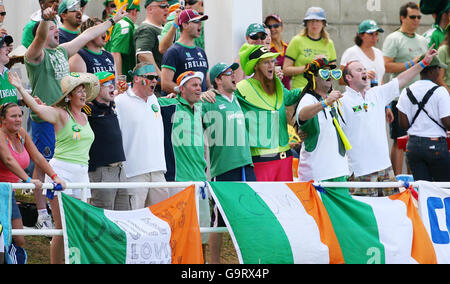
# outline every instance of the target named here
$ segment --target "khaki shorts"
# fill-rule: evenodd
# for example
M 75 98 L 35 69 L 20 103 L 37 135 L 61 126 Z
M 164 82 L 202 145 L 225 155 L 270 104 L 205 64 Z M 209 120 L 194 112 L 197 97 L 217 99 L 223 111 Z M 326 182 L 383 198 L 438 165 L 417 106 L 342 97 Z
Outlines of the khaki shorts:
M 357 177 L 351 176 L 348 181 L 363 182 L 394 182 L 396 181 L 394 173 L 391 166 L 389 168 L 377 172 L 362 176 Z M 399 192 L 398 188 L 350 188 L 350 192 L 352 195 L 377 197 L 382 196 L 387 196 L 395 194 Z

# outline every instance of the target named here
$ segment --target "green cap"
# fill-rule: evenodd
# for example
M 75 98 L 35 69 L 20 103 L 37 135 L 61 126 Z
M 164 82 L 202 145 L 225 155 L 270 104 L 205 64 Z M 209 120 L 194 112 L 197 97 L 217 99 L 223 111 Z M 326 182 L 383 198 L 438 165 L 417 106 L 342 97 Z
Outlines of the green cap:
M 209 73 L 210 81 L 212 84 L 214 81 L 216 77 L 217 79 L 217 77 L 228 69 L 231 68 L 233 71 L 239 68 L 239 64 L 238 63 L 234 63 L 230 65 L 222 62 L 217 64 L 212 67 Z
M 144 6 L 145 8 L 153 2 L 162 2 L 167 0 L 146 0 Z
M 106 7 L 109 2 L 114 2 L 114 0 L 105 0 L 103 3 L 104 6 Z
M 370 33 L 379 32 L 383 33 L 385 31 L 381 28 L 380 28 L 374 20 L 365 20 L 361 22 L 359 26 L 358 33 L 362 34 L 363 33 Z
M 241 66 L 246 76 L 249 76 L 254 73 L 254 68 L 260 59 L 271 58 L 275 58 L 279 56 L 279 53 L 270 52 L 267 48 L 262 45 L 251 45 L 246 43 L 240 48 L 239 54 Z
M 81 10 L 81 5 L 80 0 L 63 0 L 59 5 L 58 10 L 58 14 L 60 15 L 68 10 L 74 9 L 79 8 L 77 9 Z
M 135 10 L 140 11 L 140 0 L 114 0 L 114 2 L 116 6 L 116 10 L 117 10 L 121 9 L 124 5 L 128 5 L 127 6 L 126 10 L 132 10 L 137 9 Z
M 256 34 L 260 32 L 265 33 L 266 35 L 266 33 L 265 29 L 263 25 L 258 23 L 254 23 L 249 25 L 246 32 L 246 36 L 251 36 Z

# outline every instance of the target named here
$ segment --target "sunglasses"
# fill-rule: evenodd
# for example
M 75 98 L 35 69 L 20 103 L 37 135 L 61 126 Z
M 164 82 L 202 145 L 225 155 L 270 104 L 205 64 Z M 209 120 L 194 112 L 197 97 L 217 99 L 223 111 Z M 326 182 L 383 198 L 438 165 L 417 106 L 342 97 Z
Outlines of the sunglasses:
M 112 3 L 107 6 L 110 8 L 115 9 L 116 7 L 117 6 L 113 3 Z
M 0 12 L 0 16 L 6 16 L 6 12 Z
M 162 9 L 168 8 L 171 6 L 168 4 L 161 4 L 157 5 L 152 5 L 155 6 L 156 6 Z
M 342 76 L 342 70 L 338 69 L 332 69 L 334 70 L 326 69 L 319 69 L 318 74 L 319 72 L 319 76 L 324 80 L 328 80 L 331 77 L 336 80 L 339 80 Z
M 101 84 L 103 86 L 109 86 L 113 85 L 114 86 L 115 84 L 115 80 L 110 80 L 108 81 L 107 81 Z
M 280 27 L 283 25 L 280 23 L 275 23 L 277 24 L 269 25 L 265 25 L 270 29 L 275 29 Z
M 159 76 L 157 75 L 138 75 L 141 77 L 147 79 L 151 81 L 154 80 L 158 80 L 159 78 Z
M 250 35 L 250 37 L 249 35 L 250 39 L 255 40 L 265 40 L 267 36 L 266 34 L 256 34 L 254 35 Z
M 411 18 L 409 19 L 415 20 L 416 18 L 420 20 L 422 17 L 421 15 L 416 16 L 418 15 L 411 15 L 407 17 Z

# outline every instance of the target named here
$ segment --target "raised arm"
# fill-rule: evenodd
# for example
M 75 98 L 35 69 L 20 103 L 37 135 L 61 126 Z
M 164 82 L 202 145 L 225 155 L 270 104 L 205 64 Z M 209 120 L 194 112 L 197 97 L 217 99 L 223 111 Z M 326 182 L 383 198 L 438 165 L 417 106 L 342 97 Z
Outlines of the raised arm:
M 74 39 L 61 45 L 61 46 L 65 48 L 68 52 L 69 57 L 75 54 L 90 41 L 102 35 L 113 25 L 111 21 L 109 19 L 101 24 L 92 27 L 86 30 Z M 121 9 L 117 11 L 117 12 L 112 19 L 115 24 L 128 14 L 125 9 L 127 8 L 125 4 Z
M 434 43 L 427 52 L 424 58 L 412 67 L 401 73 L 397 76 L 400 90 L 401 89 L 407 84 L 424 69 L 424 67 L 428 66 L 431 62 L 434 56 L 435 56 L 439 53 L 434 48 Z
M 55 108 L 41 104 L 38 104 L 35 100 L 25 89 L 21 84 L 19 76 L 15 73 L 13 74 L 9 73 L 8 79 L 11 84 L 16 87 L 19 92 L 22 96 L 23 100 L 31 110 L 37 114 L 40 118 L 54 125 L 58 123 L 59 113 Z
M 43 49 L 46 44 L 49 26 L 48 22 L 54 20 L 56 16 L 57 12 L 56 3 L 54 3 L 53 6 L 46 9 L 42 12 L 42 17 L 43 21 L 41 21 L 36 32 L 36 36 L 30 45 L 25 55 L 27 61 L 34 63 L 38 63 L 42 61 L 44 56 Z

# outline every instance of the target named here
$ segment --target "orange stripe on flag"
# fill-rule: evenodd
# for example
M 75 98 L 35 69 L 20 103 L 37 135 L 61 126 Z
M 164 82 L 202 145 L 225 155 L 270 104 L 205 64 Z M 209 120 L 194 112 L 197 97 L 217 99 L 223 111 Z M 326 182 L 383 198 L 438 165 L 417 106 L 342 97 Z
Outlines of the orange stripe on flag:
M 149 207 L 152 213 L 168 223 L 172 231 L 170 244 L 172 251 L 172 264 L 203 264 L 203 259 L 202 246 L 199 225 L 197 215 L 195 196 L 195 186 L 193 185 L 168 199 L 159 203 Z
M 315 189 L 311 183 L 288 183 L 287 185 L 296 195 L 309 215 L 313 217 L 319 229 L 321 242 L 329 248 L 329 253 L 330 263 L 345 263 L 342 252 L 327 211 L 319 197 Z
M 429 236 L 416 208 L 413 202 L 412 196 L 410 190 L 407 190 L 401 193 L 389 196 L 390 200 L 398 200 L 404 202 L 407 208 L 407 214 L 408 218 L 412 221 L 413 227 L 413 235 L 411 256 L 420 264 L 436 264 L 437 260 L 434 248 Z

